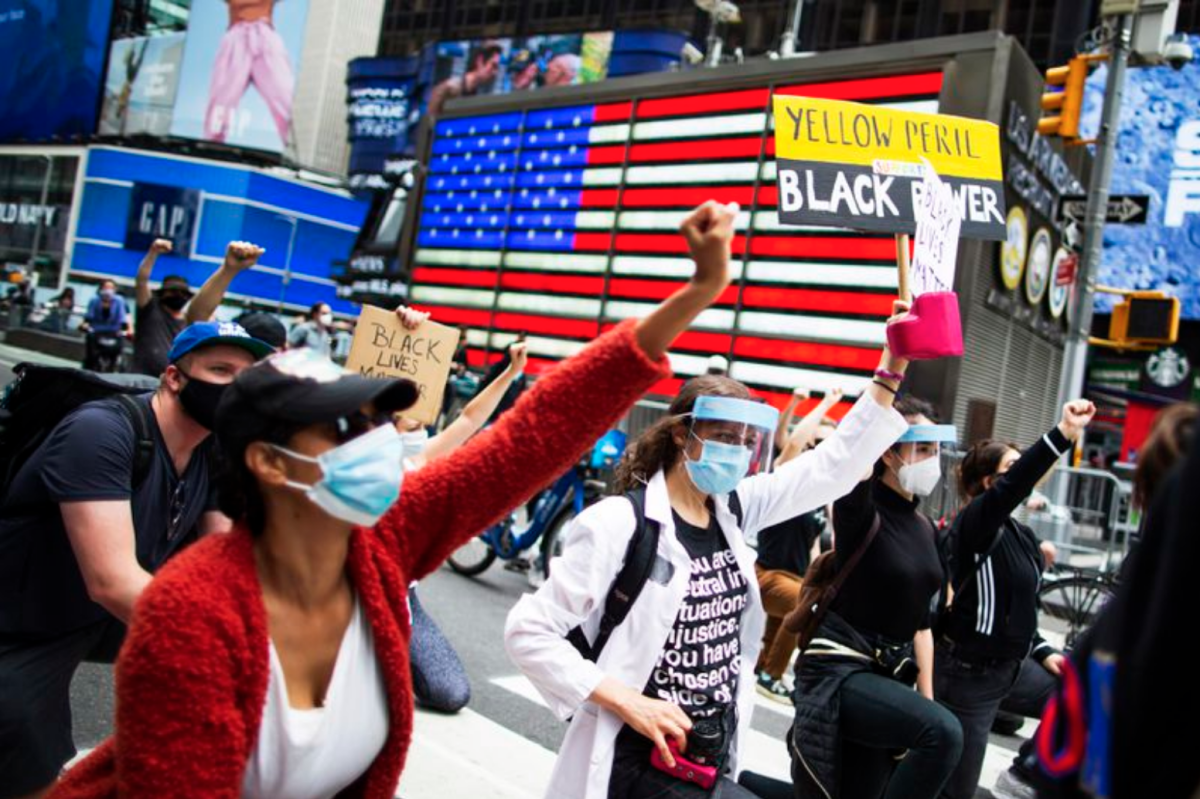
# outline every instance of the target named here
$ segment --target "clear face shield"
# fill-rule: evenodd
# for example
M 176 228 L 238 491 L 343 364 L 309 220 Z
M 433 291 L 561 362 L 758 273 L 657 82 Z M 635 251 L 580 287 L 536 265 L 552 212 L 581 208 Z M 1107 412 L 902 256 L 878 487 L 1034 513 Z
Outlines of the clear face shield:
M 714 396 L 702 396 L 697 399 L 692 412 L 684 456 L 686 469 L 697 487 L 706 494 L 725 494 L 733 491 L 741 479 L 770 470 L 773 454 L 773 437 L 779 415 L 776 409 L 766 404 L 742 399 Z
M 953 425 L 920 424 L 911 426 L 895 443 L 900 446 L 899 453 L 903 464 L 896 472 L 897 481 L 903 489 L 917 496 L 930 496 L 942 478 L 940 450 L 943 443 L 954 444 L 957 440 L 957 432 Z

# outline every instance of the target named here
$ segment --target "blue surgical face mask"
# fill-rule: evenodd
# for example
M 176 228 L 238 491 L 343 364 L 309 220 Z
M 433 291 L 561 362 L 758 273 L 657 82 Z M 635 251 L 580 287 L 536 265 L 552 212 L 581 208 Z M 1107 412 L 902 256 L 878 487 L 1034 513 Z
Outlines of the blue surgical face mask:
M 278 450 L 293 458 L 317 464 L 324 477 L 312 486 L 289 480 L 286 485 L 304 492 L 311 501 L 331 516 L 356 525 L 373 526 L 399 497 L 403 475 L 404 441 L 393 425 L 385 424 L 315 457 L 300 454 L 278 446 Z
M 702 443 L 702 451 L 699 459 L 693 460 L 684 453 L 686 470 L 693 483 L 703 493 L 713 495 L 723 495 L 732 492 L 747 475 L 751 459 L 751 453 L 748 447 L 699 439 Z

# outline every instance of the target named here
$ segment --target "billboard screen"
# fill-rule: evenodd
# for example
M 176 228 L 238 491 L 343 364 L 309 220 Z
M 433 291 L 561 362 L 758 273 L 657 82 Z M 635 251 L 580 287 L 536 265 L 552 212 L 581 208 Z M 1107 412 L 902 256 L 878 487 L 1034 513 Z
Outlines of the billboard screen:
M 56 0 L 0 0 L 0 52 L 4 52 L 6 64 L 0 75 L 0 141 L 66 139 L 85 137 L 94 133 L 113 4 L 111 0 L 95 0 L 85 3 L 69 3 Z
M 251 3 L 229 3 L 224 0 L 193 0 L 173 120 L 170 131 L 172 135 L 280 153 L 288 142 L 292 116 L 292 104 L 308 8 L 308 0 L 263 0 Z
M 173 109 L 176 99 L 186 34 L 176 33 L 166 35 L 130 38 L 114 41 L 111 48 L 99 130 L 99 134 L 120 136 L 142 134 L 165 136 L 169 134 Z
M 534 36 L 518 39 L 469 40 L 437 43 L 432 52 L 432 69 L 422 77 L 428 81 L 427 107 L 430 113 L 438 114 L 445 103 L 451 98 L 530 90 L 545 86 L 575 85 L 605 80 L 614 33 L 607 31 L 580 34 Z
M 1200 319 L 1200 212 L 1200 110 L 1195 99 L 1200 96 L 1200 61 L 1195 60 L 1178 71 L 1167 66 L 1132 69 L 1127 72 L 1111 189 L 1114 194 L 1139 194 L 1151 197 L 1146 225 L 1109 224 L 1104 227 L 1104 257 L 1096 280 L 1102 284 L 1133 289 L 1160 289 L 1180 299 L 1183 318 Z M 1089 139 L 1098 129 L 1107 69 L 1103 65 L 1089 77 L 1080 134 Z M 1097 312 L 1111 312 L 1114 296 L 1097 293 Z M 1192 47 L 1200 50 L 1200 36 L 1189 36 Z
M 775 152 L 769 112 L 772 93 L 850 100 L 936 113 L 944 75 L 940 71 L 806 84 L 783 81 L 742 90 L 697 92 L 629 101 L 517 111 L 441 120 L 436 126 L 413 260 L 412 302 L 435 311 L 438 320 L 485 331 L 493 353 L 527 330 L 533 373 L 580 349 L 603 329 L 623 319 L 643 315 L 690 276 L 692 269 L 678 226 L 689 209 L 709 199 L 742 205 L 733 246 L 735 282 L 677 342 L 671 358 L 677 375 L 703 374 L 709 353 L 733 355 L 732 375 L 781 405 L 796 386 L 858 394 L 870 381 L 896 292 L 895 238 L 831 228 L 782 226 L 778 221 Z M 679 381 L 666 381 L 656 393 L 674 394 Z M 480 366 L 489 354 L 477 348 L 469 356 Z
M 182 274 L 195 286 L 201 285 L 223 261 L 227 244 L 235 240 L 250 240 L 267 250 L 256 266 L 235 278 L 227 296 L 302 311 L 318 301 L 330 302 L 338 312 L 354 312 L 350 303 L 337 299 L 332 270 L 351 251 L 368 206 L 341 193 L 238 165 L 129 149 L 97 146 L 89 149 L 71 259 L 73 276 L 110 277 L 131 284 L 147 247 L 154 238 L 172 238 L 176 248 L 160 260 L 152 279 L 157 281 L 165 274 Z

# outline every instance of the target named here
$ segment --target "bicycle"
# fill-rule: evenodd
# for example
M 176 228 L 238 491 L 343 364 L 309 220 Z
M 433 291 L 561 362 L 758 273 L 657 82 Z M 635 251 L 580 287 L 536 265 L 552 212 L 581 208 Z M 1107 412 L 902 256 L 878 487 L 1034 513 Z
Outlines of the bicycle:
M 1118 570 L 1075 567 L 1056 567 L 1047 576 L 1038 592 L 1039 615 L 1050 623 L 1043 622 L 1038 625 L 1046 630 L 1064 635 L 1064 649 L 1073 648 L 1082 632 L 1092 625 L 1105 605 L 1115 594 L 1115 589 L 1119 582 Z
M 507 562 L 505 567 L 530 573 L 531 580 L 548 578 L 552 560 L 561 555 L 563 538 L 568 525 L 585 507 L 598 501 L 606 494 L 607 484 L 602 477 L 603 472 L 614 467 L 624 447 L 624 434 L 611 430 L 595 446 L 590 456 L 584 458 L 537 495 L 530 521 L 519 528 L 516 513 L 511 514 L 459 548 L 447 561 L 452 570 L 465 576 L 475 576 L 484 572 L 499 558 Z M 540 541 L 538 556 L 532 561 L 524 555 Z

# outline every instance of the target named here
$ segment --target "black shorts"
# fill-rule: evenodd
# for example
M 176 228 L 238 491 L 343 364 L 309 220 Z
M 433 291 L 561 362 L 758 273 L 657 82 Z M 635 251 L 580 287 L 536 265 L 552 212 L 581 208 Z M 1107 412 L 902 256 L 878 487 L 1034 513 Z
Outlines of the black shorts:
M 113 662 L 126 628 L 115 620 L 107 620 L 63 635 L 47 638 L 0 633 L 0 799 L 21 796 L 48 786 L 56 779 L 64 765 L 75 755 L 70 702 L 71 679 L 83 661 Z

